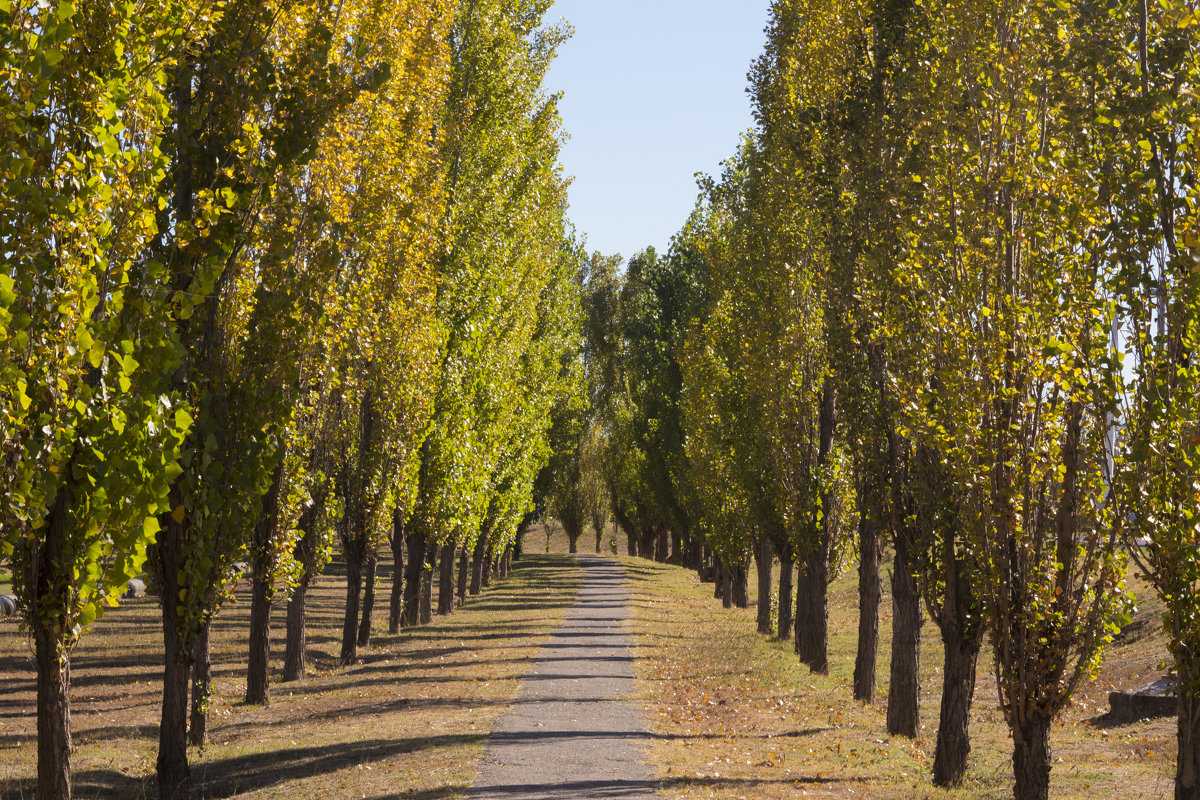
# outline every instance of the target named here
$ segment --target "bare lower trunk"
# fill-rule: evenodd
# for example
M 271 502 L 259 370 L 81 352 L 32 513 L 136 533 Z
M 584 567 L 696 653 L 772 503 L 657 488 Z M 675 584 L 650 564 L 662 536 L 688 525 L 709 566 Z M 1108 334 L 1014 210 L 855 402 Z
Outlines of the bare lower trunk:
M 432 590 L 434 565 L 427 564 L 422 569 L 420 577 L 419 620 L 422 625 L 430 624 L 432 620 Z
M 637 557 L 639 554 L 639 538 L 633 533 L 626 530 L 627 548 L 627 555 L 631 557 Z
M 190 724 L 188 739 L 191 746 L 200 747 L 206 745 L 208 740 L 207 733 L 208 707 L 212 689 L 210 638 L 211 620 L 202 623 L 196 638 L 193 654 Z
M 582 530 L 573 531 L 569 530 L 567 532 L 569 544 L 569 553 L 574 554 L 578 552 L 578 540 L 582 534 Z
M 828 638 L 827 634 L 828 604 L 827 595 L 829 556 L 829 544 L 826 539 L 803 563 L 798 582 L 795 650 L 801 662 L 807 665 L 813 672 L 824 674 L 828 673 Z
M 601 528 L 594 528 L 595 536 L 595 550 L 596 554 L 601 554 L 601 547 L 603 532 Z
M 789 542 L 780 549 L 780 570 L 779 583 L 778 640 L 785 641 L 793 636 L 793 609 L 795 564 L 792 546 Z
M 669 563 L 681 566 L 684 562 L 684 551 L 682 537 L 677 533 L 673 532 L 670 534 L 671 542 L 671 554 L 669 558 Z
M 456 543 L 451 539 L 442 545 L 439 557 L 439 579 L 437 613 L 442 616 L 451 614 L 454 609 L 454 568 L 456 560 Z
M 975 685 L 977 659 L 981 643 L 978 638 L 965 637 L 957 625 L 946 624 L 942 636 L 945 648 L 943 678 L 943 689 L 933 771 L 933 784 L 942 787 L 952 787 L 961 783 L 966 773 L 970 749 L 969 716 Z
M 1051 720 L 1047 717 L 1035 715 L 1015 728 L 1013 732 L 1014 744 L 1013 764 L 1014 768 L 1015 785 L 1014 800 L 1049 800 L 1049 781 L 1051 769 L 1051 753 L 1049 739 Z
M 249 639 L 249 648 L 245 702 L 250 705 L 266 705 L 269 701 L 269 690 L 268 681 L 270 650 L 270 627 L 271 605 L 270 588 L 267 577 L 256 570 L 252 578 L 252 594 Z
M 471 596 L 476 596 L 481 593 L 483 585 L 483 576 L 485 548 L 485 539 L 482 533 L 472 552 L 471 563 L 471 575 L 469 592 Z
M 460 549 L 457 577 L 456 597 L 457 605 L 461 608 L 465 603 L 470 567 L 470 553 L 465 546 Z
M 181 638 L 174 627 L 175 617 L 164 610 L 165 666 L 158 754 L 156 767 L 160 797 L 166 800 L 187 800 L 190 796 L 190 773 L 187 757 L 187 716 L 192 652 L 182 646 Z M 168 597 L 164 586 L 164 600 Z
M 402 619 L 404 627 L 412 627 L 418 625 L 420 621 L 420 615 L 419 611 L 421 591 L 421 577 L 424 570 L 426 543 L 424 535 L 413 530 L 406 536 L 407 552 L 407 563 L 405 569 L 403 615 Z
M 860 565 L 859 570 L 859 604 L 860 613 L 857 651 L 853 681 L 855 700 L 866 703 L 872 703 L 875 696 L 879 609 L 881 593 L 880 560 L 881 556 L 878 530 L 869 510 L 863 510 L 859 522 Z
M 372 555 L 367 561 L 363 584 L 363 598 L 361 614 L 361 619 L 358 630 L 357 643 L 358 647 L 367 647 L 370 643 L 373 625 L 373 612 L 376 596 L 376 583 L 378 564 L 378 556 Z
M 286 618 L 286 641 L 282 681 L 287 682 L 299 680 L 306 674 L 306 628 L 305 619 L 307 594 L 309 582 L 305 577 L 295 589 L 287 605 Z
M 35 620 L 34 631 L 37 665 L 37 740 L 38 762 L 37 793 L 39 800 L 71 800 L 71 756 L 72 746 L 69 692 L 70 682 L 70 668 L 69 659 L 54 630 L 39 620 Z
M 748 563 L 743 561 L 734 568 L 733 601 L 735 606 L 739 608 L 749 608 L 749 596 L 748 592 L 749 580 L 749 570 Z
M 179 549 L 184 533 L 181 524 L 168 515 L 164 518 L 157 545 L 157 563 L 155 568 L 160 588 L 165 657 L 164 678 L 156 770 L 161 800 L 188 800 L 191 787 L 187 750 L 188 702 L 193 652 L 181 629 L 178 600 L 181 589 L 179 578 L 181 566 Z M 171 492 L 172 507 L 177 507 L 183 503 L 176 491 Z
M 655 560 L 660 563 L 667 563 L 669 559 L 669 536 L 668 531 L 664 528 L 660 528 L 656 534 L 654 543 L 655 549 Z
M 341 647 L 338 663 L 344 666 L 353 663 L 357 656 L 357 632 L 359 617 L 362 585 L 363 553 L 346 552 L 347 584 Z
M 482 587 L 489 587 L 491 583 L 494 565 L 494 549 L 490 544 L 485 550 L 482 566 Z
M 773 585 L 772 567 L 773 561 L 773 552 L 769 539 L 765 536 L 760 536 L 754 550 L 754 558 L 757 572 L 758 586 L 757 617 L 757 629 L 760 634 L 771 636 L 774 632 L 770 598 Z
M 391 544 L 393 559 L 393 577 L 389 600 L 388 634 L 396 634 L 400 631 L 403 607 L 404 564 L 403 547 L 404 538 L 402 525 L 394 528 Z
M 1200 697 L 1197 697 L 1195 678 L 1188 675 L 1188 671 L 1185 667 L 1179 671 L 1179 678 L 1177 736 L 1178 745 L 1175 796 L 1175 800 L 1200 800 Z
M 890 681 L 887 714 L 887 730 L 889 734 L 915 738 L 919 731 L 919 649 L 922 615 L 917 587 L 907 556 L 908 546 L 898 537 L 892 578 L 893 604 L 892 648 L 890 667 Z
M 505 548 L 502 564 L 502 576 L 507 577 L 510 575 L 512 562 L 512 547 L 511 545 Z

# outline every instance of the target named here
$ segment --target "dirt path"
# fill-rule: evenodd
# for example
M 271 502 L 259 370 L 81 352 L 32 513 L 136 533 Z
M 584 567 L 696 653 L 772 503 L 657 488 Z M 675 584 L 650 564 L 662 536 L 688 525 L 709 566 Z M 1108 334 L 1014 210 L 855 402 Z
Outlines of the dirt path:
M 490 737 L 470 797 L 485 800 L 504 798 L 651 798 L 657 786 L 641 753 L 651 737 L 639 708 L 629 699 L 634 690 L 632 640 L 621 628 L 628 615 L 629 587 L 623 570 L 617 563 L 591 555 L 580 555 L 586 576 L 576 605 L 534 661 L 533 672 L 524 679 L 513 709 L 500 717 Z

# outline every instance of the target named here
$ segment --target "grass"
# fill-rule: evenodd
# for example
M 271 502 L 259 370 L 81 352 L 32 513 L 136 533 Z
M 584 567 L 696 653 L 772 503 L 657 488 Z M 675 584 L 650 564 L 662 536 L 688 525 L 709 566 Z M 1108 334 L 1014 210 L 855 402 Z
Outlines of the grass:
M 533 655 L 574 602 L 582 571 L 556 541 L 553 554 L 530 551 L 511 575 L 449 617 L 435 618 L 435 624 L 395 636 L 377 635 L 353 666 L 337 667 L 345 581 L 332 570 L 309 594 L 308 620 L 310 675 L 291 684 L 272 683 L 270 706 L 253 708 L 242 704 L 249 603 L 245 590 L 218 617 L 213 630 L 214 691 L 210 714 L 210 745 L 189 753 L 198 797 L 447 798 L 459 796 L 474 775 L 474 764 L 497 716 L 508 707 Z M 160 616 L 154 598 L 129 601 L 105 615 L 74 652 L 72 691 L 76 796 L 82 798 L 155 798 L 154 776 L 162 670 Z M 35 675 L 30 641 L 12 620 L 0 620 L 0 798 L 33 797 L 36 769 Z M 375 630 L 385 628 L 391 564 L 382 564 Z M 273 616 L 273 648 L 278 668 L 282 653 L 283 604 Z
M 972 751 L 966 785 L 950 792 L 933 788 L 930 777 L 941 689 L 941 647 L 936 628 L 928 622 L 922 630 L 922 735 L 914 741 L 884 733 L 890 634 L 890 597 L 886 588 L 881 610 L 877 702 L 869 707 L 853 701 L 851 687 L 857 632 L 857 575 L 843 576 L 832 585 L 830 596 L 830 676 L 814 675 L 796 661 L 790 642 L 772 641 L 756 633 L 755 608 L 725 610 L 712 596 L 712 584 L 702 585 L 689 570 L 625 559 L 633 583 L 640 694 L 655 737 L 648 755 L 664 782 L 663 797 L 763 798 L 828 797 L 987 799 L 1011 798 L 1011 741 L 998 704 L 990 653 L 981 654 L 977 691 L 971 719 Z M 1117 790 L 1126 798 L 1169 798 L 1173 796 L 1174 720 L 1156 720 L 1109 728 L 1098 717 L 1107 710 L 1107 693 L 1117 687 L 1137 687 L 1158 677 L 1157 664 L 1167 655 L 1155 608 L 1144 607 L 1131 630 L 1115 644 L 1097 680 L 1086 684 L 1052 731 L 1053 765 L 1051 797 L 1078 800 Z

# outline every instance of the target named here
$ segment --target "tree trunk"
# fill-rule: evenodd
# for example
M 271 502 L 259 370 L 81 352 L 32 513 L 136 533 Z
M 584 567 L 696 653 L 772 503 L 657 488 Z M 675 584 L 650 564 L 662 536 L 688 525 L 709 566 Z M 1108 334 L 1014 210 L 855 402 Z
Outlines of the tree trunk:
M 189 684 L 191 672 L 192 651 L 184 646 L 176 626 L 175 604 L 167 602 L 164 606 L 165 666 L 158 753 L 156 767 L 160 797 L 164 800 L 187 800 L 190 796 L 190 771 L 187 758 L 187 733 Z M 163 599 L 179 596 L 168 594 L 171 590 L 166 584 L 177 585 L 174 576 L 162 581 Z
M 859 543 L 860 547 L 859 588 L 860 613 L 857 651 L 853 681 L 854 698 L 860 702 L 872 703 L 875 695 L 878 636 L 879 605 L 881 600 L 880 553 L 880 540 L 872 509 L 866 509 L 865 499 L 860 492 Z
M 601 545 L 603 533 L 603 529 L 594 527 L 595 537 L 595 550 L 596 554 L 601 554 Z
M 490 586 L 491 582 L 494 564 L 494 548 L 489 544 L 485 550 L 482 566 L 482 586 L 486 588 Z
M 901 537 L 897 537 L 893 572 L 891 581 L 893 596 L 893 618 L 889 692 L 887 714 L 887 733 L 915 738 L 919 731 L 919 650 L 922 615 L 917 587 L 908 559 L 908 546 Z
M 969 714 L 975 687 L 977 659 L 981 643 L 978 637 L 965 637 L 959 625 L 946 623 L 941 631 L 945 648 L 942 695 L 932 780 L 936 786 L 947 788 L 960 784 L 966 773 L 970 749 Z
M 750 608 L 750 572 L 749 568 L 744 561 L 733 568 L 733 604 L 739 608 Z
M 460 549 L 457 578 L 456 605 L 461 607 L 465 604 L 470 568 L 470 552 L 465 546 Z
M 758 588 L 757 613 L 757 629 L 759 633 L 770 636 L 774 633 L 771 605 L 771 593 L 773 586 L 772 568 L 773 552 L 769 539 L 765 536 L 760 535 L 754 551 L 754 558 L 757 570 Z
M 1187 669 L 1178 669 L 1178 709 L 1177 732 L 1178 749 L 1175 788 L 1175 800 L 1200 800 L 1200 698 L 1196 693 L 1196 683 L 1193 672 L 1190 676 Z M 1194 670 L 1195 664 L 1188 665 Z
M 829 543 L 827 539 L 805 560 L 800 571 L 797 597 L 795 650 L 801 662 L 807 665 L 813 673 L 828 674 L 828 638 L 827 633 L 828 603 L 827 598 L 829 551 Z
M 734 607 L 734 599 L 735 569 L 728 566 L 722 559 L 721 566 L 720 588 L 723 607 L 728 609 Z
M 631 557 L 637 557 L 639 554 L 639 538 L 633 533 L 626 530 L 627 548 L 627 555 Z
M 261 575 L 256 566 L 252 581 L 252 594 L 249 639 L 249 650 L 245 702 L 249 705 L 266 705 L 269 701 L 269 692 L 268 683 L 270 651 L 270 626 L 271 606 L 270 589 L 267 576 Z
M 37 797 L 41 800 L 71 800 L 71 759 L 72 744 L 69 690 L 70 684 L 70 666 L 68 656 L 53 628 L 36 617 L 33 624 L 37 663 L 37 742 L 38 760 Z
M 286 641 L 282 681 L 289 682 L 300 680 L 306 673 L 306 626 L 305 622 L 306 602 L 309 580 L 306 574 L 295 589 L 287 605 L 286 618 Z
M 778 616 L 778 638 L 781 642 L 791 638 L 793 634 L 793 612 L 794 578 L 795 569 L 793 548 L 790 542 L 780 548 L 779 555 L 781 566 L 779 579 Z
M 363 553 L 350 551 L 346 553 L 347 585 L 341 648 L 338 664 L 345 666 L 353 663 L 357 656 L 357 632 L 359 618 L 363 571 Z
M 671 553 L 668 560 L 670 564 L 680 565 L 684 564 L 685 558 L 682 538 L 678 533 L 670 532 L 671 549 Z
M 376 583 L 378 564 L 378 555 L 372 555 L 367 561 L 363 584 L 363 598 L 360 624 L 358 630 L 357 643 L 358 647 L 367 647 L 370 643 L 373 624 L 373 612 L 376 596 Z
M 443 616 L 451 614 L 454 609 L 454 569 L 456 561 L 456 544 L 452 539 L 442 545 L 439 557 L 439 586 L 437 611 L 438 615 Z
M 655 536 L 655 560 L 660 563 L 667 563 L 669 559 L 669 537 L 668 532 L 665 527 L 660 527 Z
M 432 623 L 432 589 L 434 565 L 428 563 L 422 567 L 420 578 L 419 621 L 422 626 Z
M 1049 738 L 1051 719 L 1037 715 L 1031 715 L 1031 718 L 1016 726 L 1013 731 L 1014 745 L 1013 759 L 1015 782 L 1014 800 L 1048 800 L 1051 765 L 1051 754 Z
M 582 530 L 567 530 L 567 532 L 569 543 L 569 553 L 574 554 L 578 552 L 577 542 L 582 534 Z
M 506 578 L 510 575 L 511 571 L 512 553 L 512 549 L 511 545 L 505 548 L 502 564 L 503 566 L 502 576 Z
M 210 636 L 211 619 L 201 625 L 195 641 L 193 657 L 191 696 L 191 715 L 188 742 L 195 747 L 201 747 L 207 744 L 208 739 L 207 734 L 208 706 L 212 691 Z
M 394 524 L 391 540 L 391 547 L 393 559 L 393 577 L 389 600 L 389 607 L 388 628 L 389 634 L 396 635 L 400 630 L 403 607 L 404 564 L 403 547 L 404 538 L 403 524 Z
M 424 567 L 426 543 L 424 535 L 414 530 L 409 532 L 406 538 L 407 552 L 408 558 L 405 569 L 403 616 L 402 622 L 405 627 L 413 627 L 418 625 L 420 621 L 420 604 L 422 575 Z
M 478 540 L 472 552 L 471 565 L 471 575 L 469 592 L 471 596 L 476 596 L 481 593 L 483 585 L 483 576 L 485 548 L 485 533 L 481 532 Z
M 283 479 L 284 459 L 281 459 L 274 472 L 270 488 L 262 498 L 260 517 L 254 527 L 251 560 L 253 571 L 251 577 L 252 597 L 245 702 L 250 705 L 266 705 L 269 701 L 270 623 L 273 599 L 274 564 L 271 555 L 271 542 L 278 533 L 279 515 L 279 496 Z

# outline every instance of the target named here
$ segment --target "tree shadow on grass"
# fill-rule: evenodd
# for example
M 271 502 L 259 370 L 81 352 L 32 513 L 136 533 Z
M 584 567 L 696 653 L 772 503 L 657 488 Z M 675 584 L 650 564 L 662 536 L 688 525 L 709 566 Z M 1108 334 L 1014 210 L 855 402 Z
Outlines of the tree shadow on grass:
M 199 761 L 193 765 L 193 781 L 203 798 L 225 798 L 279 784 L 290 780 L 317 776 L 415 751 L 483 743 L 487 736 L 481 733 L 465 735 L 442 735 L 394 740 L 365 740 L 310 747 L 301 747 L 220 759 Z

